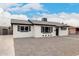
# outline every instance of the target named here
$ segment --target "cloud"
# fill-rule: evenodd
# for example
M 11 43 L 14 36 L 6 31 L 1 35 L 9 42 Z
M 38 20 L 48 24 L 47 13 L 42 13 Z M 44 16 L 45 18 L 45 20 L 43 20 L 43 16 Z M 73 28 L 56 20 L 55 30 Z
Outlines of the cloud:
M 19 7 L 23 5 L 22 3 L 0 3 L 0 8 L 6 9 L 12 7 L 17 7 L 15 6 Z
M 67 13 L 61 12 L 63 13 L 55 14 L 51 14 L 43 13 L 40 17 L 38 16 L 33 16 L 32 20 L 33 19 L 36 20 L 40 20 L 44 17 L 48 19 L 48 21 L 50 21 L 62 23 L 67 24 L 71 26 L 79 27 L 79 14 L 75 13 L 69 13 L 71 14 Z
M 43 4 L 37 3 L 27 3 L 29 4 L 25 3 L 20 3 L 10 4 L 6 3 L 4 4 L 0 4 L 1 8 L 2 8 L 6 11 L 11 13 L 12 14 L 28 14 L 26 15 L 31 16 L 35 14 L 36 15 L 40 15 L 42 13 L 49 13 L 49 11 L 45 9 Z
M 68 19 L 70 20 L 65 20 L 64 23 L 69 25 L 72 26 L 79 27 L 79 20 L 77 19 Z
M 11 26 L 11 19 L 15 19 L 22 20 L 28 20 L 28 17 L 25 15 L 20 14 L 20 15 L 15 14 L 13 15 L 10 13 L 6 11 L 4 11 L 1 7 L 0 12 L 0 26 L 7 26 L 5 27 Z
M 5 11 L 16 12 L 21 11 L 22 12 L 26 12 L 34 10 L 40 11 L 41 9 L 41 11 L 44 10 L 43 7 L 43 5 L 39 3 L 29 3 L 24 5 L 22 4 L 18 5 L 20 4 L 15 4 L 15 7 L 5 9 L 7 10 Z
M 9 17 L 11 16 L 9 12 L 4 12 L 4 10 L 2 9 L 0 9 L 0 26 L 7 26 L 7 27 L 11 25 L 10 22 L 10 18 Z
M 31 4 L 27 4 L 22 7 L 24 9 L 33 10 L 31 9 L 38 10 L 43 10 L 43 5 L 42 5 L 38 3 L 29 3 Z
M 9 6 L 17 5 L 14 3 L 0 3 L 0 8 L 1 8 L 5 9 L 11 7 Z
M 57 14 L 52 14 L 44 13 L 39 16 L 41 17 L 37 16 L 33 16 L 34 21 L 36 19 L 37 20 L 41 20 L 43 18 L 47 18 L 49 20 L 47 21 L 59 22 L 60 22 L 61 24 L 62 20 Z

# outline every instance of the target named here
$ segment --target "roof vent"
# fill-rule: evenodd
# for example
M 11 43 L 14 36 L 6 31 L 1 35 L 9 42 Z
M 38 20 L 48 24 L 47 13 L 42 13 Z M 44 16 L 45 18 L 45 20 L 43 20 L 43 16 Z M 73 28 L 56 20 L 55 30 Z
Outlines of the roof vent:
M 32 21 L 28 19 L 29 22 L 33 24 L 33 22 Z
M 47 23 L 47 18 L 42 18 L 42 21 L 46 21 Z

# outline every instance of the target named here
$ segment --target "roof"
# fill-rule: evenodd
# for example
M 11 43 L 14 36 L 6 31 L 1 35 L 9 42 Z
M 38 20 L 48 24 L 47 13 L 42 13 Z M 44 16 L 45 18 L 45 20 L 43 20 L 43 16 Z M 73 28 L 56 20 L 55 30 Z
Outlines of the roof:
M 35 20 L 31 21 L 33 24 L 37 24 L 42 25 L 40 24 L 45 25 L 49 25 L 60 26 L 68 26 L 65 24 L 54 22 L 42 21 L 35 21 L 37 20 L 33 21 Z
M 73 26 L 69 26 L 69 28 L 79 28 L 79 27 Z
M 1 26 L 0 25 L 0 29 L 9 29 L 11 27 Z
M 12 19 L 11 22 L 13 24 L 27 24 L 40 25 L 47 25 L 60 26 L 68 26 L 65 24 L 54 22 L 43 21 L 31 20 L 26 21 L 28 20 L 20 20 Z
M 31 24 L 29 21 L 23 20 L 11 19 L 11 24 Z

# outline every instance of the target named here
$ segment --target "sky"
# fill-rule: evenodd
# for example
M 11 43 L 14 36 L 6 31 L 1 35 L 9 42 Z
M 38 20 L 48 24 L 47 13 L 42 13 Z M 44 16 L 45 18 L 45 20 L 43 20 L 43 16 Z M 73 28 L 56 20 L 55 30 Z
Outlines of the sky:
M 38 14 L 38 13 L 61 13 L 61 12 L 65 12 L 65 13 L 79 13 L 79 3 L 40 3 L 40 4 L 37 3 L 37 4 L 17 3 L 17 4 L 10 5 L 7 8 L 3 8 L 13 14 L 25 14 L 26 15 L 28 14 L 28 15 L 31 15 L 31 14 Z M 11 9 L 11 10 L 8 10 Z M 27 9 L 25 10 L 25 9 Z M 20 11 L 18 12 L 18 11 Z M 23 8 L 23 9 L 22 8 Z M 20 9 L 20 10 L 19 9 Z M 22 9 L 22 10 L 21 10 Z
M 23 20 L 24 18 L 24 20 L 27 19 L 41 20 L 42 17 L 47 17 L 48 19 L 48 21 L 58 22 L 62 22 L 69 25 L 75 26 L 79 26 L 79 22 L 78 24 L 79 20 L 79 3 L 0 3 L 0 17 L 2 17 L 3 15 L 3 19 L 5 15 L 5 17 L 10 18 L 15 18 Z
M 29 17 L 33 15 L 38 15 L 42 13 L 56 14 L 63 12 L 68 13 L 79 13 L 79 4 L 77 3 L 37 3 L 35 4 L 31 3 L 33 4 L 29 3 L 18 3 L 16 4 L 8 4 L 10 5 L 6 4 L 2 4 L 6 7 L 3 7 L 4 10 L 10 12 L 12 14 L 23 14 L 29 16 Z

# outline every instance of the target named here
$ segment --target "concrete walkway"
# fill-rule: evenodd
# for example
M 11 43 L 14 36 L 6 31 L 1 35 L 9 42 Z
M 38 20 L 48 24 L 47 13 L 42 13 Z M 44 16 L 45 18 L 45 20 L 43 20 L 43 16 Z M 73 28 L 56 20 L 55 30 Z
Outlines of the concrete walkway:
M 0 35 L 0 56 L 14 56 L 15 55 L 14 50 L 14 42 L 12 36 L 13 35 L 3 35 L 5 36 L 1 35 L 3 36 Z

